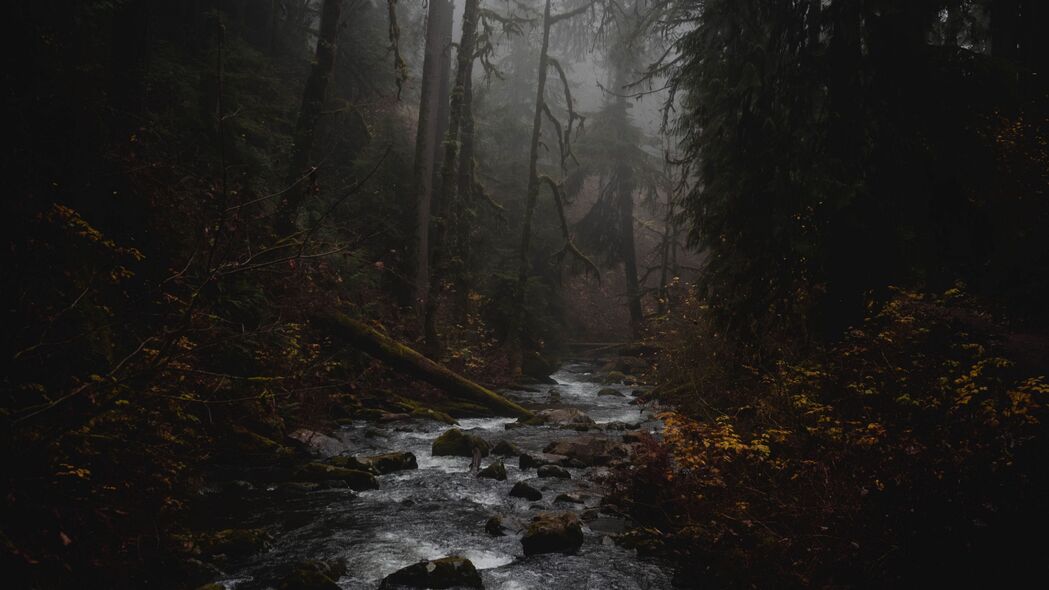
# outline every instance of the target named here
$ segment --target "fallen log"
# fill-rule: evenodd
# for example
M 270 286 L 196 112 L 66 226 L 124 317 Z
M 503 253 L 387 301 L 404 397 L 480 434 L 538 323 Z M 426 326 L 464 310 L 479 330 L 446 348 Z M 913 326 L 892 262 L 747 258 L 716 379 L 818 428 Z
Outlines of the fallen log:
M 394 368 L 437 387 L 454 396 L 479 403 L 501 415 L 531 418 L 532 413 L 514 402 L 468 379 L 370 327 L 364 323 L 337 312 L 331 312 L 314 317 L 314 322 L 325 327 L 333 334 L 358 349 Z

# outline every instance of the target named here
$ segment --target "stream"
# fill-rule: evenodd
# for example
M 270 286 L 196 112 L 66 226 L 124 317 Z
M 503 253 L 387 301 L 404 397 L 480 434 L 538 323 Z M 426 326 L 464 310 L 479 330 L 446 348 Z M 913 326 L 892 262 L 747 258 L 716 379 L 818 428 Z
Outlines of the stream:
M 488 590 L 593 589 L 653 590 L 671 587 L 672 570 L 665 564 L 643 558 L 613 542 L 610 536 L 623 531 L 627 521 L 601 511 L 602 478 L 609 473 L 606 467 L 569 468 L 571 479 L 537 478 L 535 469 L 520 470 L 517 457 L 504 457 L 508 478 L 504 481 L 474 477 L 469 457 L 431 457 L 431 443 L 451 426 L 426 419 L 381 425 L 356 423 L 335 433 L 344 449 L 330 443 L 321 453 L 367 455 L 408 450 L 417 457 L 418 468 L 379 476 L 380 489 L 360 492 L 334 488 L 290 495 L 276 486 L 260 489 L 218 520 L 235 521 L 236 526 L 266 528 L 274 538 L 268 551 L 229 564 L 219 582 L 229 589 L 246 590 L 271 587 L 281 567 L 305 560 L 343 560 L 347 573 L 337 581 L 343 590 L 376 589 L 384 577 L 401 568 L 425 560 L 454 555 L 467 558 L 477 567 Z M 589 415 L 601 427 L 610 423 L 640 424 L 641 430 L 658 431 L 662 425 L 648 411 L 631 404 L 633 386 L 596 384 L 593 363 L 568 363 L 552 376 L 557 384 L 533 386 L 538 392 L 509 390 L 502 393 L 531 409 L 575 408 Z M 572 511 L 583 514 L 584 543 L 576 555 L 547 554 L 524 557 L 519 532 L 509 531 L 505 536 L 493 537 L 485 531 L 485 522 L 494 515 L 524 524 L 540 511 Z M 512 418 L 460 419 L 458 428 L 495 444 L 504 439 L 527 451 L 541 451 L 549 442 L 580 434 L 554 425 L 505 428 Z M 544 497 L 535 503 L 508 495 L 512 486 L 523 479 L 541 491 Z M 561 493 L 577 494 L 585 503 L 554 502 Z M 602 387 L 614 387 L 624 396 L 597 396 Z M 624 432 L 608 429 L 607 436 L 618 440 Z M 549 390 L 556 387 L 561 399 L 551 402 Z M 482 467 L 500 458 L 493 455 L 482 459 Z

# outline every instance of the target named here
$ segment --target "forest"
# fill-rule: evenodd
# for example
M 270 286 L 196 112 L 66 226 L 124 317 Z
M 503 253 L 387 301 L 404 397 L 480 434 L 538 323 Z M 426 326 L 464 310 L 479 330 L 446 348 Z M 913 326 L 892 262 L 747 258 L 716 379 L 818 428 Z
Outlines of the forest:
M 34 0 L 8 4 L 4 63 L 4 225 L 0 402 L 0 580 L 16 589 L 361 590 L 412 588 L 554 589 L 1036 587 L 1049 580 L 1044 533 L 1049 521 L 1049 3 L 1039 0 Z

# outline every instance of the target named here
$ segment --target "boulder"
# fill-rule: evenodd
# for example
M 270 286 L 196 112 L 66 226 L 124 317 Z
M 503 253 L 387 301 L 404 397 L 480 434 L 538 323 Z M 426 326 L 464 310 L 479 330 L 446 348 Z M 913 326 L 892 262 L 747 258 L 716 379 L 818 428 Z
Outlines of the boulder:
M 526 499 L 530 501 L 539 501 L 542 497 L 542 493 L 530 485 L 523 481 L 519 481 L 514 485 L 509 494 L 512 497 L 518 497 Z
M 519 468 L 523 470 L 540 467 L 544 465 L 554 465 L 565 466 L 569 458 L 561 455 L 555 455 L 544 453 L 524 452 L 520 455 L 519 462 Z
M 482 457 L 489 456 L 490 446 L 485 440 L 477 436 L 464 433 L 456 428 L 452 428 L 435 439 L 432 445 L 432 456 L 459 456 L 473 458 L 473 449 L 478 448 Z
M 565 469 L 556 465 L 547 464 L 540 466 L 537 470 L 537 476 L 541 478 L 547 478 L 570 479 L 571 477 L 570 473 Z
M 410 452 L 393 452 L 361 458 L 361 461 L 381 474 L 387 474 L 397 471 L 418 469 L 418 465 L 417 460 L 414 454 Z
M 348 455 L 342 455 L 330 458 L 327 462 L 337 467 L 367 472 L 375 475 L 379 474 L 378 470 L 372 465 L 356 457 Z
M 383 579 L 378 590 L 392 590 L 398 588 L 419 588 L 446 589 L 456 587 L 476 588 L 484 589 L 482 579 L 473 564 L 467 559 L 455 555 L 438 559 L 420 562 L 397 571 Z
M 346 573 L 345 565 L 340 561 L 325 562 L 317 561 L 306 561 L 294 565 L 291 569 L 281 580 L 277 586 L 277 590 L 339 590 L 337 580 Z
M 569 512 L 560 513 L 544 513 L 536 516 L 523 535 L 521 540 L 525 556 L 548 553 L 559 553 L 572 554 L 578 551 L 584 540 L 581 522 L 576 514 Z
M 604 387 L 598 391 L 597 395 L 600 397 L 624 397 L 624 395 L 618 390 L 614 388 L 608 387 Z
M 562 455 L 575 459 L 588 466 L 607 465 L 613 458 L 626 456 L 626 450 L 618 443 L 604 436 L 590 435 L 580 435 L 553 442 L 545 448 L 544 452 L 553 454 Z
M 503 456 L 518 456 L 521 452 L 517 446 L 510 442 L 505 440 L 501 440 L 491 450 L 492 454 Z
M 328 457 L 338 455 L 347 451 L 347 447 L 341 440 L 315 431 L 304 429 L 299 429 L 289 434 L 289 438 L 297 441 L 305 446 L 313 453 Z
M 492 463 L 478 472 L 477 477 L 480 478 L 488 478 L 502 481 L 507 479 L 507 473 L 503 461 L 499 460 Z
M 379 485 L 374 475 L 365 471 L 338 467 L 334 465 L 316 462 L 311 462 L 298 467 L 293 474 L 296 480 L 308 482 L 325 482 L 333 480 L 345 482 L 348 487 L 354 490 L 378 489 Z
M 507 527 L 503 523 L 502 517 L 496 516 L 492 516 L 485 522 L 485 531 L 492 536 L 506 536 Z
M 627 377 L 622 371 L 615 370 L 607 373 L 601 383 L 607 384 L 616 383 L 623 383 L 627 381 Z
M 535 418 L 543 423 L 564 425 L 571 424 L 577 424 L 594 425 L 595 423 L 592 418 L 576 408 L 560 408 L 556 409 L 548 409 L 537 412 Z

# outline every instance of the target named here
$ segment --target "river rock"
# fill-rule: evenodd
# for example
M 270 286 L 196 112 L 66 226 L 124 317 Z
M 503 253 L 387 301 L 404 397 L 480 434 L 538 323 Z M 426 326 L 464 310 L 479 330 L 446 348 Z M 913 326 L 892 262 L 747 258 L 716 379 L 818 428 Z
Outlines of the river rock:
M 543 451 L 547 453 L 562 455 L 575 459 L 588 466 L 603 465 L 608 464 L 613 458 L 626 456 L 626 450 L 619 444 L 604 436 L 588 435 L 580 435 L 573 437 L 552 442 Z
M 451 556 L 428 561 L 422 561 L 397 571 L 384 578 L 378 590 L 392 590 L 398 588 L 420 588 L 443 589 L 458 587 L 475 588 L 484 589 L 482 579 L 473 564 L 467 559 L 456 556 Z
M 356 490 L 378 489 L 379 485 L 374 475 L 365 471 L 343 468 L 328 464 L 316 462 L 312 462 L 303 465 L 295 470 L 294 476 L 296 480 L 312 482 L 324 482 L 336 480 L 345 482 L 349 488 Z
M 573 424 L 594 425 L 595 423 L 592 418 L 576 408 L 559 408 L 557 409 L 548 409 L 537 412 L 535 417 L 544 423 L 564 425 Z
M 325 562 L 317 561 L 306 561 L 294 565 L 291 569 L 281 580 L 277 586 L 277 590 L 339 590 L 337 580 L 346 573 L 345 565 L 340 561 Z
M 569 512 L 560 513 L 543 513 L 535 517 L 524 533 L 521 540 L 525 556 L 548 553 L 559 553 L 572 554 L 578 551 L 584 541 L 581 522 L 576 514 Z
M 418 465 L 417 460 L 414 454 L 410 452 L 393 452 L 373 456 L 365 457 L 360 461 L 373 468 L 381 474 L 387 474 L 397 471 L 418 469 Z
M 514 444 L 506 440 L 500 440 L 493 448 L 491 452 L 496 455 L 503 456 L 516 456 L 521 453 L 520 449 Z
M 618 390 L 614 388 L 608 387 L 604 387 L 598 391 L 597 395 L 600 397 L 624 397 L 624 395 Z
M 530 501 L 539 501 L 542 497 L 542 493 L 524 481 L 519 481 L 514 485 L 509 494 L 512 497 L 518 497 L 526 499 Z
M 317 454 L 327 457 L 335 456 L 346 452 L 348 447 L 340 440 L 330 436 L 314 431 L 304 429 L 300 429 L 291 433 L 289 437 L 303 444 L 311 451 Z
M 504 524 L 502 518 L 499 516 L 492 516 L 485 522 L 485 530 L 489 535 L 498 537 L 506 535 L 507 528 Z
M 537 476 L 541 478 L 547 478 L 570 479 L 572 475 L 565 469 L 556 465 L 547 464 L 540 466 L 537 470 Z
M 488 478 L 502 481 L 507 479 L 507 473 L 503 461 L 499 460 L 492 463 L 477 473 L 477 478 Z
M 549 464 L 563 466 L 567 463 L 568 457 L 561 455 L 554 455 L 546 453 L 524 452 L 520 455 L 519 462 L 519 468 L 523 470 L 534 468 Z
M 601 383 L 607 384 L 618 383 L 623 383 L 627 381 L 627 376 L 623 372 L 615 370 L 607 373 Z
M 478 449 L 482 457 L 489 456 L 490 446 L 485 440 L 477 436 L 464 433 L 456 428 L 452 428 L 441 435 L 432 443 L 432 456 L 459 456 L 472 458 L 474 448 Z
M 375 475 L 379 474 L 378 470 L 372 465 L 354 456 L 346 455 L 342 455 L 330 458 L 327 462 L 337 467 L 367 472 Z

